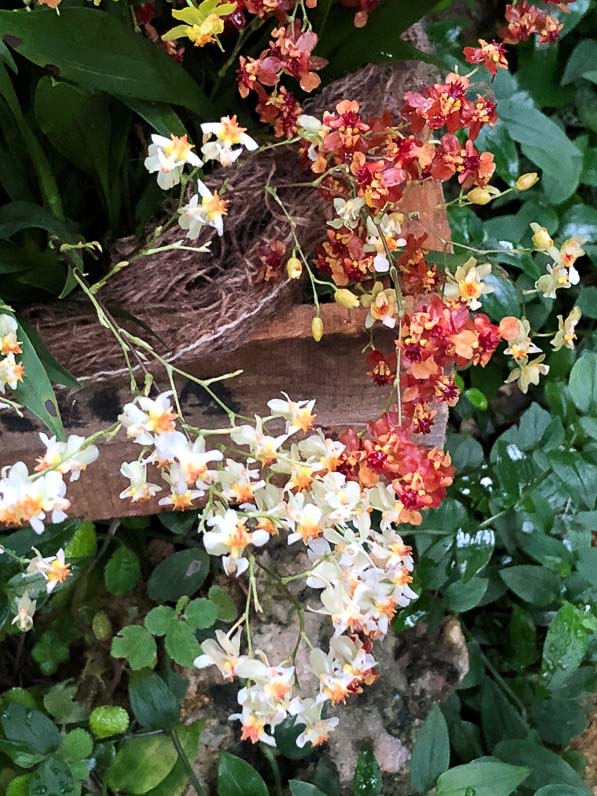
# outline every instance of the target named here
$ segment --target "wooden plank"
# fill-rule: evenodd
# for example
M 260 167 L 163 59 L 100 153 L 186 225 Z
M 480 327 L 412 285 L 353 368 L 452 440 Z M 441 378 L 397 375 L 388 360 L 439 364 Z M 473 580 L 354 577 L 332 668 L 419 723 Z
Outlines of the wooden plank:
M 198 359 L 184 369 L 192 375 L 207 378 L 242 369 L 241 376 L 217 385 L 219 394 L 234 411 L 247 416 L 267 413 L 267 401 L 285 391 L 295 400 L 316 398 L 317 424 L 329 433 L 349 426 L 359 429 L 380 415 L 387 399 L 387 389 L 377 387 L 366 375 L 367 368 L 361 352 L 369 339 L 364 327 L 366 311 L 362 309 L 350 311 L 332 304 L 321 306 L 325 332 L 321 343 L 315 343 L 311 335 L 312 306 L 292 306 L 254 332 L 248 341 L 234 350 Z M 135 504 L 119 499 L 118 494 L 128 485 L 119 472 L 120 464 L 137 458 L 139 448 L 121 438 L 101 446 L 101 458 L 82 475 L 80 481 L 69 486 L 68 495 L 72 502 L 71 515 L 97 519 L 150 514 L 160 510 L 156 500 Z M 117 380 L 96 382 L 83 378 L 83 388 L 77 391 L 59 391 L 58 400 L 67 433 L 87 436 L 115 421 L 122 407 L 130 398 L 126 375 Z M 409 187 L 400 207 L 405 216 L 404 233 L 428 234 L 426 245 L 435 250 L 445 249 L 449 234 L 447 216 L 443 208 L 441 186 L 430 182 Z M 0 467 L 22 460 L 32 467 L 43 449 L 38 436 L 44 427 L 29 415 L 20 420 L 12 412 L 0 412 Z M 225 412 L 193 381 L 180 379 L 177 383 L 186 422 L 202 428 L 220 427 L 228 422 Z M 152 329 L 171 329 L 176 320 L 170 312 L 149 310 Z M 439 412 L 434 433 L 426 441 L 431 445 L 442 445 L 447 413 Z M 394 334 L 383 328 L 375 331 L 377 343 L 391 350 Z M 159 390 L 167 389 L 163 374 L 155 373 Z M 47 339 L 51 339 L 51 329 L 39 331 Z

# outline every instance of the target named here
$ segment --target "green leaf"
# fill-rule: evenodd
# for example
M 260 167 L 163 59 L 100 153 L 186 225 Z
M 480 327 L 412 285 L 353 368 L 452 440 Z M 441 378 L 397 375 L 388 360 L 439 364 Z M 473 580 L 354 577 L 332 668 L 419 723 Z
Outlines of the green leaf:
M 551 690 L 561 688 L 580 665 L 587 651 L 591 636 L 597 632 L 597 618 L 572 604 L 565 602 L 559 609 L 549 625 L 543 649 L 542 671 L 548 686 Z
M 525 782 L 525 787 L 534 790 L 545 785 L 561 785 L 582 786 L 582 780 L 575 770 L 559 755 L 529 740 L 516 739 L 501 742 L 494 750 L 494 755 L 511 764 L 519 766 L 524 766 L 531 772 Z M 585 789 L 585 796 L 589 796 L 589 791 Z
M 465 612 L 477 606 L 481 601 L 487 591 L 489 582 L 487 578 L 482 578 L 474 576 L 466 581 L 462 580 L 456 581 L 452 583 L 447 587 L 445 595 L 446 602 L 446 606 L 449 610 L 459 613 Z
M 183 762 L 179 758 L 172 770 L 164 780 L 154 788 L 147 792 L 146 796 L 182 796 L 186 792 L 189 778 L 188 772 Z M 196 721 L 188 726 L 182 725 L 175 729 L 186 757 L 191 763 L 196 759 L 198 752 L 199 739 L 204 725 L 203 721 Z
M 192 601 L 187 605 L 184 614 L 186 620 L 188 624 L 193 630 L 202 629 L 206 629 L 212 626 L 216 621 L 218 617 L 218 610 L 215 604 L 210 599 L 200 598 Z
M 71 539 L 65 547 L 65 554 L 66 558 L 90 558 L 94 556 L 97 550 L 97 538 L 95 526 L 92 522 L 80 522 Z
M 324 792 L 322 791 L 315 785 L 296 780 L 290 780 L 289 782 L 290 792 L 291 796 L 325 796 Z
M 575 501 L 581 501 L 588 510 L 594 509 L 597 498 L 597 466 L 591 463 L 578 452 L 560 451 L 549 451 L 548 458 L 554 472 L 560 481 L 566 493 Z
M 582 39 L 577 45 L 571 55 L 566 65 L 562 79 L 562 85 L 567 85 L 581 78 L 597 83 L 597 41 L 590 39 Z
M 65 242 L 75 242 L 81 237 L 77 235 L 75 227 L 62 220 L 46 209 L 30 202 L 22 201 L 14 201 L 3 206 L 0 210 L 0 238 L 7 238 L 26 229 L 41 229 Z
M 76 695 L 78 688 L 74 683 L 65 682 L 59 683 L 51 687 L 43 699 L 43 704 L 46 711 L 61 725 L 72 724 L 82 722 L 89 715 L 89 710 L 76 701 Z
M 120 546 L 113 554 L 106 565 L 104 577 L 106 588 L 110 593 L 118 595 L 124 594 L 132 590 L 137 583 L 141 575 L 141 571 L 140 562 L 138 556 L 128 547 Z
M 176 601 L 182 596 L 190 596 L 201 586 L 205 579 L 209 570 L 209 557 L 206 552 L 197 548 L 192 548 L 175 553 L 157 566 L 151 574 L 147 584 L 149 597 L 156 602 Z
M 37 416 L 58 439 L 65 440 L 65 434 L 55 394 L 43 364 L 23 328 L 19 323 L 18 334 L 18 339 L 21 343 L 22 351 L 20 358 L 25 370 L 24 378 L 18 385 L 14 393 L 15 399 L 26 407 Z
M 61 745 L 57 753 L 63 761 L 67 763 L 75 763 L 91 756 L 93 749 L 94 743 L 90 734 L 82 728 L 75 728 L 69 732 L 63 737 Z
M 559 204 L 571 196 L 577 187 L 582 169 L 582 154 L 557 124 L 530 104 L 527 95 L 518 93 L 500 101 L 498 105 L 498 114 L 505 124 L 510 136 L 519 143 L 524 154 L 544 172 L 544 190 L 554 204 Z
M 112 656 L 116 658 L 124 658 L 128 660 L 130 666 L 133 671 L 153 666 L 155 662 L 157 654 L 157 650 L 155 642 L 151 634 L 143 627 L 135 625 L 125 627 L 119 632 L 118 636 L 113 639 L 111 649 Z
M 21 318 L 20 322 L 44 367 L 52 383 L 71 388 L 78 388 L 81 386 L 75 377 L 51 355 L 37 331 L 31 324 Z
M 474 534 L 466 533 L 459 529 L 457 533 L 455 542 L 456 550 L 456 559 L 462 582 L 466 582 L 483 569 L 490 559 L 494 549 L 495 541 L 495 534 L 493 530 L 489 529 L 480 530 Z
M 500 741 L 510 738 L 526 738 L 529 732 L 528 724 L 513 706 L 500 689 L 489 677 L 484 679 L 481 690 L 481 716 L 483 732 L 488 749 L 492 750 Z
M 576 361 L 570 373 L 569 386 L 570 395 L 574 403 L 579 410 L 584 413 L 597 412 L 597 354 L 592 352 L 586 353 Z
M 587 796 L 587 791 L 583 788 L 561 785 L 548 785 L 541 788 L 535 792 L 534 796 Z
M 522 671 L 534 662 L 538 658 L 537 641 L 537 633 L 535 623 L 531 615 L 518 605 L 513 608 L 507 628 L 507 638 L 506 655 L 508 663 L 512 668 Z
M 512 187 L 520 174 L 520 167 L 517 147 L 508 132 L 506 126 L 503 122 L 499 121 L 492 127 L 487 126 L 483 127 L 477 139 L 476 146 L 482 152 L 488 151 L 493 152 L 497 174 Z
M 593 586 L 597 586 L 597 547 L 592 547 L 580 553 L 576 566 L 577 570 L 581 576 Z
M 434 786 L 439 776 L 448 769 L 450 761 L 450 747 L 448 731 L 446 721 L 437 703 L 434 703 L 416 736 L 413 748 L 410 764 L 410 777 L 413 788 L 420 793 L 425 793 Z
M 371 748 L 365 748 L 360 753 L 357 762 L 353 779 L 353 793 L 356 796 L 378 796 L 382 791 L 382 773 L 373 751 Z
M 93 93 L 67 83 L 45 76 L 38 82 L 35 95 L 34 108 L 35 115 L 40 128 L 48 140 L 61 155 L 90 176 L 98 181 L 106 206 L 111 207 L 111 179 L 116 176 L 110 173 L 111 121 L 111 101 L 106 95 Z
M 52 66 L 54 74 L 67 81 L 117 96 L 181 105 L 206 118 L 211 118 L 211 105 L 201 90 L 184 69 L 153 43 L 129 29 L 128 24 L 101 10 L 84 8 L 63 8 L 59 17 L 53 10 L 21 11 L 0 11 L 0 28 L 4 36 L 11 36 L 10 45 L 25 58 L 42 67 Z
M 76 786 L 69 766 L 57 757 L 48 757 L 33 773 L 30 784 L 29 794 L 60 794 L 60 796 L 75 796 L 80 793 L 80 788 Z
M 231 596 L 226 590 L 215 584 L 210 587 L 208 594 L 209 598 L 216 607 L 217 611 L 217 620 L 224 622 L 233 622 L 237 615 L 237 608 Z
M 157 786 L 165 779 L 175 766 L 177 759 L 177 752 L 171 739 L 164 735 L 155 735 L 130 738 L 123 743 L 112 762 L 106 774 L 106 785 L 116 791 L 123 791 L 134 795 L 147 793 Z
M 122 707 L 110 705 L 103 705 L 95 708 L 91 713 L 89 719 L 89 727 L 94 737 L 101 740 L 125 733 L 129 726 L 130 722 L 130 718 L 128 712 Z
M 195 636 L 192 628 L 184 620 L 179 620 L 171 625 L 168 630 L 165 637 L 165 649 L 169 656 L 178 664 L 185 667 L 192 667 L 194 659 L 201 654 L 201 648 Z
M 481 759 L 451 769 L 442 774 L 438 781 L 437 796 L 471 796 L 472 792 L 476 796 L 509 796 L 527 777 L 529 769 L 498 762 L 490 759 Z
M 558 234 L 562 237 L 566 238 L 576 236 L 585 238 L 588 242 L 585 246 L 586 251 L 595 263 L 597 247 L 597 208 L 583 204 L 576 204 L 569 208 L 561 219 L 561 223 Z
M 28 747 L 32 750 L 44 755 L 56 750 L 61 743 L 61 737 L 57 727 L 49 718 L 39 711 L 24 706 L 19 704 L 13 703 L 4 708 L 0 718 L 6 739 Z
M 480 390 L 476 388 L 470 388 L 464 391 L 464 396 L 472 406 L 481 411 L 487 411 L 488 405 L 487 396 Z
M 493 287 L 494 292 L 483 296 L 482 301 L 483 309 L 490 317 L 493 321 L 499 321 L 506 316 L 520 316 L 521 308 L 519 294 L 511 280 L 504 274 L 493 272 L 483 279 L 485 285 Z
M 537 607 L 547 607 L 553 603 L 557 596 L 559 589 L 560 579 L 552 572 L 541 566 L 527 565 L 517 565 L 500 570 L 500 576 L 512 592 L 525 601 Z
M 185 127 L 176 112 L 166 104 L 140 100 L 129 97 L 120 97 L 121 101 L 125 104 L 145 121 L 159 134 L 168 138 L 172 134 L 181 136 L 186 133 Z
M 219 757 L 218 770 L 218 796 L 268 796 L 268 790 L 264 781 L 257 771 L 247 762 L 236 756 L 226 752 L 222 752 Z
M 532 719 L 542 739 L 549 744 L 561 747 L 567 747 L 572 739 L 584 731 L 588 723 L 584 710 L 576 697 L 567 698 L 560 695 L 556 695 L 541 702 L 535 702 L 531 708 Z
M 129 696 L 132 710 L 139 724 L 148 729 L 172 729 L 179 721 L 179 702 L 169 687 L 159 675 L 148 669 L 131 673 L 129 681 Z
M 157 636 L 161 636 L 165 635 L 171 625 L 178 620 L 175 610 L 169 606 L 162 605 L 156 607 L 149 612 L 145 618 L 144 623 L 146 628 L 153 634 Z

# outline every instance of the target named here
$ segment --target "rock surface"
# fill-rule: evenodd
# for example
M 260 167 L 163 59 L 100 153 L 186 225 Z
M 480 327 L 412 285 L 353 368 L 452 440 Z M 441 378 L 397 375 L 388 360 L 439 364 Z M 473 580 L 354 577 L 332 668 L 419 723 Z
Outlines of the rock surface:
M 326 752 L 337 767 L 343 796 L 352 794 L 352 780 L 359 753 L 366 746 L 372 747 L 384 777 L 383 796 L 408 796 L 411 792 L 408 780 L 407 764 L 416 730 L 434 702 L 445 700 L 468 672 L 467 648 L 459 623 L 455 618 L 448 618 L 434 635 L 422 625 L 395 637 L 391 632 L 384 641 L 376 643 L 374 652 L 380 677 L 377 682 L 332 712 L 340 718 L 340 724 L 332 734 Z M 191 682 L 182 712 L 187 720 L 203 719 L 206 723 L 196 770 L 209 795 L 216 794 L 217 756 L 224 749 L 248 759 L 268 777 L 263 755 L 249 743 L 240 743 L 239 723 L 228 721 L 228 716 L 238 710 L 236 699 L 238 684 L 224 684 L 216 668 L 190 672 Z M 251 626 L 254 646 L 266 652 L 271 663 L 278 663 L 288 657 L 296 642 L 298 625 L 294 604 L 277 582 L 260 571 L 258 578 L 260 600 L 264 611 L 252 619 Z M 263 559 L 264 566 L 287 572 L 292 555 L 292 570 L 299 571 L 308 564 L 294 547 L 288 548 L 281 544 Z M 327 649 L 332 630 L 329 618 L 308 610 L 304 613 L 305 631 L 313 643 Z M 297 669 L 303 690 L 308 695 L 314 684 L 305 673 L 307 651 L 302 644 L 297 659 Z M 317 592 L 294 585 L 292 594 L 303 605 L 318 607 Z M 299 763 L 301 770 L 300 777 L 308 781 L 321 754 L 316 752 Z

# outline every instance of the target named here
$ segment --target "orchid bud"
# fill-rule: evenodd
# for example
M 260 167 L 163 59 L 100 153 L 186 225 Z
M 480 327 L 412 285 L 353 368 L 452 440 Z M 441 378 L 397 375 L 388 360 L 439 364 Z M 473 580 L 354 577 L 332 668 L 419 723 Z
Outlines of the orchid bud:
M 489 203 L 494 197 L 494 196 L 488 189 L 476 187 L 466 195 L 468 199 L 472 204 L 481 205 L 485 205 Z
M 344 288 L 340 288 L 335 292 L 334 297 L 337 304 L 348 309 L 352 309 L 359 306 L 359 300 L 357 296 L 349 290 Z
M 534 232 L 532 238 L 532 242 L 536 249 L 541 250 L 547 250 L 553 247 L 554 243 L 546 228 L 535 224 L 532 225 Z
M 535 171 L 530 173 L 526 173 L 520 176 L 517 180 L 515 186 L 518 191 L 526 191 L 533 187 L 539 180 L 539 176 Z
M 311 327 L 313 339 L 318 342 L 322 339 L 324 331 L 324 327 L 322 319 L 318 316 L 313 318 Z
M 295 257 L 290 257 L 286 264 L 286 268 L 289 279 L 297 279 L 301 276 L 303 268 L 301 261 Z

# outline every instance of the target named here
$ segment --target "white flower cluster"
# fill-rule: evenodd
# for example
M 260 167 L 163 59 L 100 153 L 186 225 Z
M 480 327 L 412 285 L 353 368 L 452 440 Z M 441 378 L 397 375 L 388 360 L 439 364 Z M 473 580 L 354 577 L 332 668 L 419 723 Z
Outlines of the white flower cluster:
M 16 356 L 22 352 L 21 344 L 17 339 L 18 324 L 11 315 L 4 313 L 0 315 L 0 394 L 4 394 L 7 386 L 13 390 L 17 388 L 18 384 L 24 377 L 24 369 L 22 363 L 16 360 Z
M 555 245 L 546 228 L 536 223 L 529 224 L 533 232 L 532 241 L 535 248 L 551 257 L 553 262 L 547 265 L 546 269 L 547 273 L 538 278 L 535 284 L 536 289 L 546 298 L 556 298 L 556 290 L 561 289 L 566 289 L 579 283 L 580 277 L 575 267 L 576 260 L 585 254 L 582 248 L 585 238 L 575 237 L 567 239 L 559 248 Z
M 71 481 L 77 480 L 81 471 L 98 458 L 99 452 L 95 445 L 87 445 L 84 437 L 73 435 L 64 442 L 57 441 L 55 437 L 49 438 L 43 433 L 39 435 L 46 448 L 46 454 L 39 458 L 35 471 L 31 474 L 25 462 L 18 462 L 2 469 L 0 477 L 0 524 L 11 526 L 30 524 L 36 533 L 41 534 L 44 530 L 44 523 L 49 518 L 54 523 L 64 521 L 70 503 L 66 496 L 66 486 L 63 476 L 69 472 Z
M 186 135 L 181 137 L 173 135 L 169 138 L 154 134 L 145 161 L 145 166 L 150 173 L 158 172 L 157 181 L 159 186 L 167 191 L 181 182 L 184 169 L 187 164 L 194 168 L 203 167 L 203 161 L 192 151 L 194 147 L 188 140 Z M 252 151 L 257 149 L 258 145 L 237 122 L 236 116 L 221 118 L 219 122 L 202 123 L 203 141 L 201 151 L 206 161 L 217 161 L 224 167 L 232 165 L 245 150 Z M 223 219 L 227 212 L 228 202 L 220 197 L 217 192 L 212 192 L 201 180 L 197 178 L 197 189 L 189 201 L 178 209 L 179 225 L 186 233 L 189 239 L 196 240 L 206 226 L 213 227 L 221 237 L 223 233 Z
M 300 544 L 311 563 L 304 576 L 307 586 L 320 593 L 320 606 L 312 609 L 330 618 L 334 633 L 328 652 L 313 647 L 309 664 L 320 685 L 314 697 L 303 698 L 298 688 L 293 658 L 271 666 L 263 652 L 240 653 L 242 627 L 226 634 L 218 630 L 216 639 L 203 642 L 203 653 L 195 662 L 198 667 L 216 665 L 226 678 L 241 677 L 248 681 L 238 694 L 241 712 L 233 716 L 242 722 L 242 738 L 274 744 L 273 729 L 286 718 L 293 715 L 305 728 L 297 743 L 323 743 L 338 719 L 324 717 L 324 704 L 341 702 L 376 679 L 372 643 L 386 634 L 396 610 L 416 597 L 410 586 L 413 563 L 410 549 L 393 528 L 402 508 L 391 485 L 380 481 L 374 487 L 363 487 L 340 471 L 345 446 L 314 429 L 314 401 L 293 401 L 286 397 L 268 402 L 271 415 L 227 430 L 228 440 L 207 451 L 202 435 L 193 440 L 178 430 L 169 392 L 154 399 L 145 397 L 126 405 L 120 419 L 129 437 L 144 447 L 138 462 L 124 463 L 121 471 L 132 483 L 120 496 L 141 501 L 161 490 L 161 486 L 147 482 L 147 465 L 155 465 L 168 485 L 170 494 L 159 503 L 176 508 L 190 508 L 199 497 L 205 504 L 200 525 L 207 553 L 221 558 L 224 572 L 235 577 L 249 570 L 250 588 L 256 589 L 254 578 L 255 551 L 267 544 L 273 535 L 285 534 L 289 545 Z M 248 450 L 242 462 L 224 457 L 230 443 Z M 380 530 L 372 527 L 372 509 L 381 511 Z

